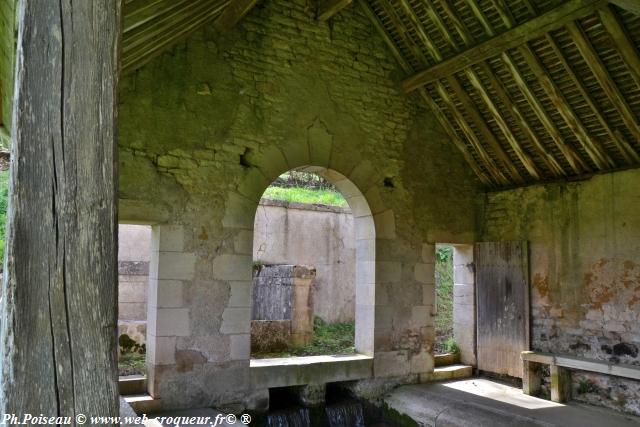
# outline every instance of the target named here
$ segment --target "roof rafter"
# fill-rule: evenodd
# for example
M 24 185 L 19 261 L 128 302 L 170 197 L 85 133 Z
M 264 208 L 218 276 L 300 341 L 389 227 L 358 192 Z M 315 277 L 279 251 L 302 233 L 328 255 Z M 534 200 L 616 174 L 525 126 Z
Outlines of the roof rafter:
M 474 64 L 500 54 L 504 51 L 518 47 L 525 41 L 544 35 L 548 32 L 558 28 L 571 21 L 593 12 L 607 4 L 607 0 L 571 0 L 548 12 L 513 28 L 486 41 L 468 49 L 449 59 L 443 61 L 405 79 L 402 84 L 403 89 L 407 92 L 414 90 L 421 86 L 445 77 L 452 73 L 457 72 Z

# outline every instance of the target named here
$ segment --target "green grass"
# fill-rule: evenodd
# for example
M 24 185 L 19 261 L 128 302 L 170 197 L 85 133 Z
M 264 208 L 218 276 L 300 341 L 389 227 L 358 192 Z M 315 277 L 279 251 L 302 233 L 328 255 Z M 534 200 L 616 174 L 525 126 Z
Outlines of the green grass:
M 292 353 L 297 356 L 349 354 L 355 353 L 355 322 L 347 322 L 328 324 L 324 322 L 321 318 L 315 316 L 314 323 L 314 337 L 312 343 L 306 346 L 292 350 Z
M 318 190 L 314 189 L 297 187 L 285 188 L 272 186 L 267 188 L 262 197 L 266 199 L 279 200 L 290 202 L 313 204 L 319 204 L 332 206 L 347 207 L 348 205 L 345 199 L 339 192 L 327 189 Z
M 145 362 L 145 355 L 137 352 L 125 352 L 127 353 L 122 353 L 118 362 L 119 375 L 122 376 L 139 374 L 144 375 L 146 371 Z
M 263 352 L 250 354 L 254 358 L 274 358 L 296 356 L 329 355 L 334 355 L 355 354 L 355 322 L 345 322 L 329 324 L 325 323 L 322 319 L 316 316 L 314 319 L 314 334 L 313 341 L 309 344 L 305 346 L 278 352 Z
M 436 264 L 435 268 L 436 282 L 437 314 L 435 321 L 435 329 L 436 341 L 435 346 L 436 353 L 440 353 L 450 351 L 450 343 L 453 339 L 453 247 L 438 247 L 436 254 Z

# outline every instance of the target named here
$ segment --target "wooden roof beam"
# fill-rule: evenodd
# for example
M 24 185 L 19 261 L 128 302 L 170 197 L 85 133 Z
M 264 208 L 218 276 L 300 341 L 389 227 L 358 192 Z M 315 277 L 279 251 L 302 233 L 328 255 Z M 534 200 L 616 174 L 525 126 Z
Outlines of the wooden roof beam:
M 214 22 L 214 26 L 218 31 L 223 32 L 229 31 L 256 5 L 259 0 L 232 0 L 225 10 L 222 13 Z
M 523 150 L 509 126 L 491 97 L 474 71 L 470 69 L 465 70 L 467 77 L 486 105 L 490 113 L 498 126 L 504 135 L 507 141 L 525 168 L 531 176 L 537 179 L 540 179 L 539 171 L 527 153 Z
M 593 12 L 607 4 L 607 0 L 571 0 L 533 19 L 515 27 L 486 41 L 466 50 L 455 56 L 417 73 L 403 81 L 402 86 L 406 92 L 410 92 L 424 85 L 447 76 L 484 60 L 500 54 L 505 51 L 519 46 L 525 41 L 541 36 L 570 22 Z
M 570 146 L 565 143 L 557 127 L 540 102 L 537 97 L 529 87 L 522 75 L 508 53 L 503 53 L 501 57 L 502 62 L 506 65 L 520 90 L 549 135 L 550 135 L 556 146 L 563 155 L 574 173 L 578 174 L 581 173 L 581 168 L 586 171 L 590 171 L 590 169 Z
M 470 97 L 461 85 L 455 76 L 452 75 L 446 80 L 461 103 L 464 108 L 470 116 L 478 131 L 483 138 L 489 145 L 498 159 L 499 159 L 514 181 L 523 184 L 524 180 L 511 160 L 508 155 L 503 149 L 491 131 L 480 113 Z
M 336 15 L 345 8 L 353 3 L 353 0 L 318 0 L 317 20 L 324 22 L 330 19 Z
M 566 27 L 578 50 L 588 65 L 593 74 L 609 100 L 619 113 L 623 121 L 636 140 L 640 141 L 640 125 L 636 119 L 633 112 L 611 77 L 608 71 L 595 51 L 592 45 L 580 27 L 575 22 L 571 22 Z M 588 91 L 584 90 L 583 86 L 574 75 L 574 79 L 583 92 L 583 96 L 590 102 L 600 121 L 608 132 L 617 146 L 620 152 L 628 163 L 634 163 L 627 152 L 631 147 L 623 147 L 624 144 L 629 144 L 624 140 L 620 141 L 610 128 L 602 116 L 595 103 L 591 101 Z M 560 51 L 554 46 L 557 52 Z M 636 152 L 636 162 L 638 155 Z
M 607 6 L 598 11 L 599 17 L 605 29 L 614 42 L 616 48 L 620 54 L 636 84 L 640 87 L 640 57 L 634 43 L 629 37 L 622 23 L 616 13 L 611 6 Z
M 498 181 L 494 181 L 485 174 L 478 166 L 473 156 L 464 143 L 459 137 L 445 116 L 424 88 L 420 88 L 418 92 L 427 103 L 445 131 L 462 154 L 467 163 L 471 168 L 483 184 L 493 187 Z M 413 70 L 410 64 L 404 58 L 397 48 L 395 44 L 386 31 L 384 27 L 380 22 L 375 14 L 365 0 L 359 0 L 358 4 L 372 23 L 377 31 L 384 41 L 400 66 L 406 73 L 411 73 Z
M 550 100 L 583 147 L 589 157 L 599 169 L 607 169 L 611 166 L 615 166 L 612 161 L 599 145 L 596 145 L 593 140 L 589 135 L 578 117 L 572 110 L 563 94 L 557 87 L 529 46 L 525 44 L 518 49 L 531 69 L 541 85 Z
M 612 3 L 618 6 L 623 9 L 627 10 L 637 15 L 640 15 L 640 2 L 637 1 L 639 0 L 611 0 L 611 4 Z

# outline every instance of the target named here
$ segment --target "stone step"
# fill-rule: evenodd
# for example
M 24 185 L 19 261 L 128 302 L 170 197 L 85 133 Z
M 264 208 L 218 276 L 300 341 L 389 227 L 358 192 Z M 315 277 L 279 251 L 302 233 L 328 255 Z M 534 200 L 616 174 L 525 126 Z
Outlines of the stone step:
M 445 353 L 443 354 L 438 354 L 434 355 L 434 365 L 437 367 L 452 365 L 460 363 L 460 357 L 459 353 Z
M 422 381 L 441 381 L 454 379 L 467 378 L 472 376 L 473 372 L 472 366 L 464 365 L 452 365 L 436 367 L 432 373 L 423 374 Z
M 131 375 L 129 376 L 121 376 L 118 381 L 119 387 L 119 391 L 121 396 L 135 395 L 140 394 L 145 394 L 147 391 L 147 380 L 146 376 L 142 375 Z
M 136 395 L 123 396 L 125 400 L 137 414 L 148 414 L 161 411 L 161 403 L 160 399 L 155 399 L 147 394 L 138 394 Z

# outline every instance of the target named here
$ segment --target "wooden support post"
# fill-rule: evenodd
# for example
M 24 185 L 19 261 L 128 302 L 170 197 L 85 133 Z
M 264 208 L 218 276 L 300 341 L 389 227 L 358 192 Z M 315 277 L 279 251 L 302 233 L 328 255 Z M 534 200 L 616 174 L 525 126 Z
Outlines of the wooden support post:
M 537 363 L 529 361 L 523 361 L 523 392 L 524 394 L 536 396 L 539 392 L 541 387 L 541 378 L 540 365 Z
M 61 2 L 20 0 L 18 10 L 18 34 L 12 134 L 13 144 L 4 284 L 2 290 L 0 328 L 1 340 L 0 413 L 71 417 L 74 426 L 76 415 L 113 417 L 119 414 L 116 328 L 117 316 L 117 204 L 116 114 L 121 28 L 121 2 L 112 0 Z
M 571 396 L 571 375 L 569 370 L 554 364 L 550 365 L 551 383 L 551 400 L 554 402 L 563 403 L 568 401 Z

